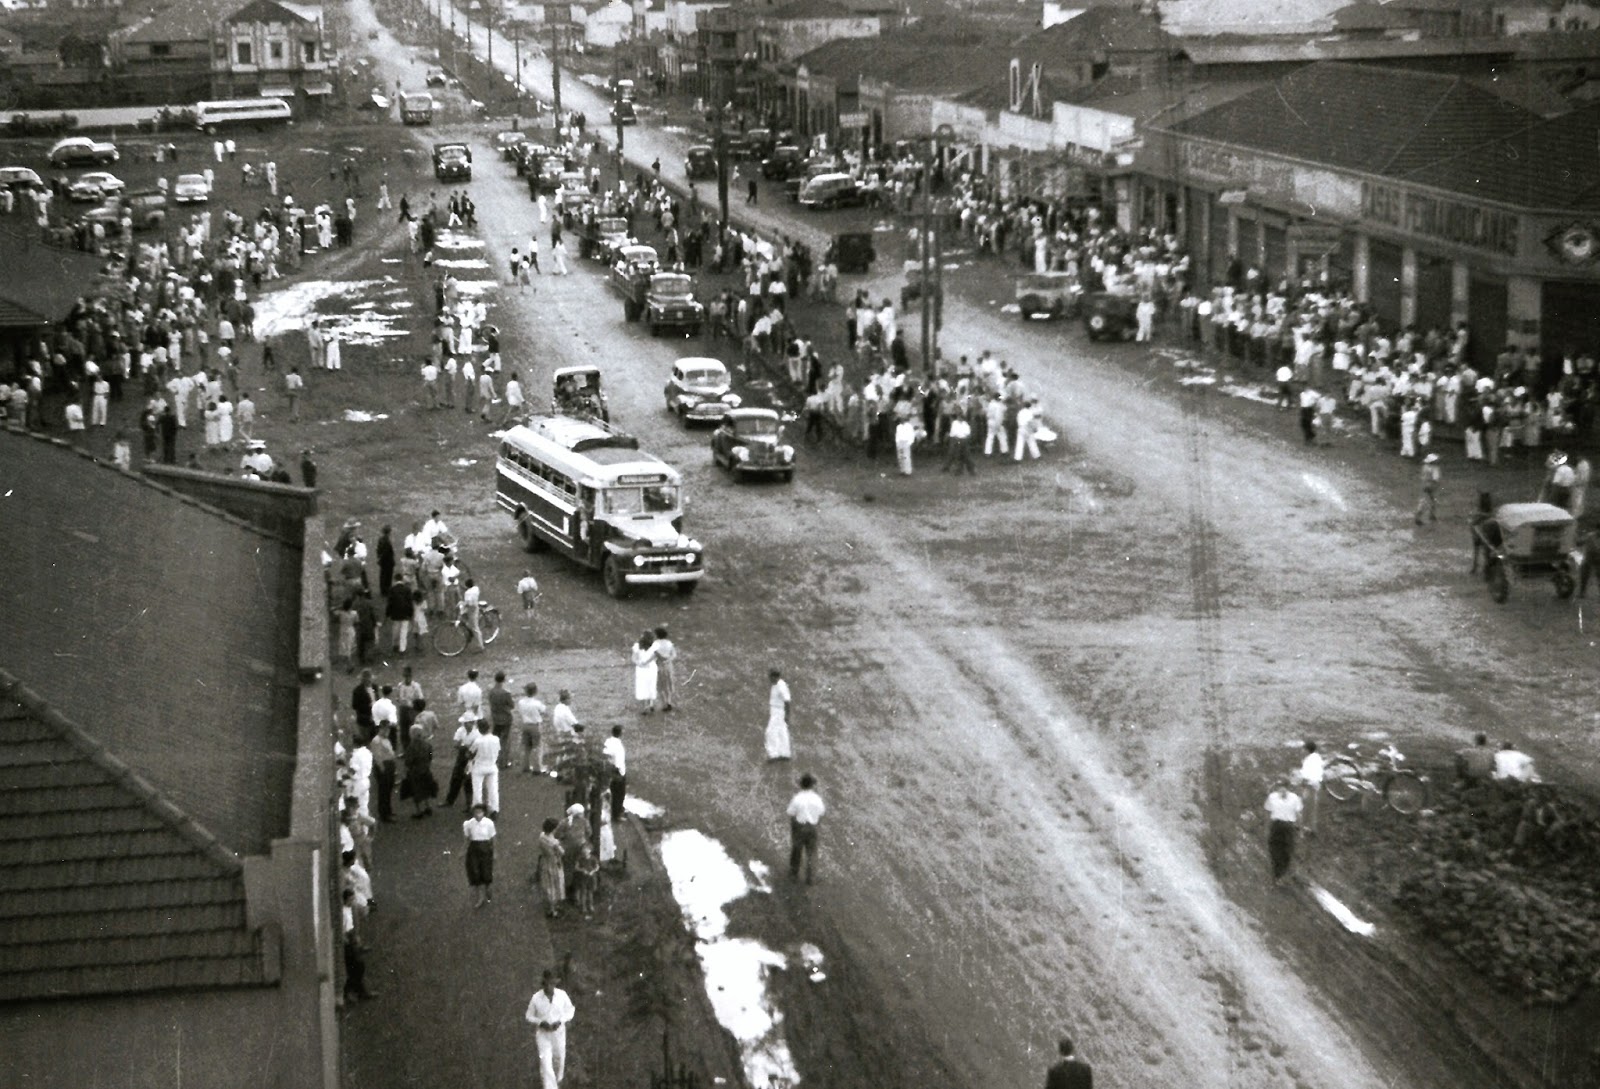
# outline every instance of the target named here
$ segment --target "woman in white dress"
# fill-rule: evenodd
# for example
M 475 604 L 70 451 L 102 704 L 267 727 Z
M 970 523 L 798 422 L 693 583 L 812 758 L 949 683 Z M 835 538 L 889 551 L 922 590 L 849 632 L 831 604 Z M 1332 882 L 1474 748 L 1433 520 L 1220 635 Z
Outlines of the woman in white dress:
M 653 632 L 645 631 L 631 650 L 631 657 L 634 669 L 634 696 L 641 714 L 649 714 L 653 711 L 657 696 L 658 670 L 657 659 L 653 646 L 655 637 Z
M 768 761 L 792 759 L 787 718 L 790 696 L 788 687 L 781 676 L 781 671 L 775 668 L 769 671 L 770 688 L 769 693 L 769 715 L 765 732 L 765 745 Z
M 325 334 L 324 351 L 325 365 L 326 369 L 336 371 L 342 369 L 342 355 L 341 342 L 337 332 L 330 331 Z
M 220 441 L 220 423 L 221 413 L 215 402 L 208 402 L 204 411 L 204 442 L 207 447 L 216 446 Z
M 218 422 L 218 442 L 222 445 L 229 445 L 233 441 L 234 433 L 234 406 L 225 395 L 218 399 L 217 407 L 219 415 Z

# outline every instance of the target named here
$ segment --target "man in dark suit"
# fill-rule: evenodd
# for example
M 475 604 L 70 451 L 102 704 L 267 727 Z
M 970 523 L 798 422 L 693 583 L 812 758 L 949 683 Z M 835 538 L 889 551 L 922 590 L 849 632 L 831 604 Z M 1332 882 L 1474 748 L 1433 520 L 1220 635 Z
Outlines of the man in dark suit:
M 1045 1089 L 1093 1089 L 1093 1077 L 1090 1065 L 1075 1056 L 1074 1042 L 1069 1038 L 1063 1037 L 1058 1044 L 1061 1058 L 1048 1069 Z

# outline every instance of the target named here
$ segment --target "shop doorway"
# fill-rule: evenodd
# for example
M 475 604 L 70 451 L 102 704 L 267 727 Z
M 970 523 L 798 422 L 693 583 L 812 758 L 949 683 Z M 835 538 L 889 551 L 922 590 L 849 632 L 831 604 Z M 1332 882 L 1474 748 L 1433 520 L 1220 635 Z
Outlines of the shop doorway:
M 1541 354 L 1548 368 L 1552 361 L 1559 361 L 1565 353 L 1592 351 L 1600 341 L 1600 283 L 1575 281 L 1547 281 L 1541 287 Z
M 1506 282 L 1499 280 L 1474 277 L 1469 281 L 1468 309 L 1469 317 L 1469 359 L 1479 373 L 1493 373 L 1498 355 L 1506 343 L 1508 327 L 1508 303 Z

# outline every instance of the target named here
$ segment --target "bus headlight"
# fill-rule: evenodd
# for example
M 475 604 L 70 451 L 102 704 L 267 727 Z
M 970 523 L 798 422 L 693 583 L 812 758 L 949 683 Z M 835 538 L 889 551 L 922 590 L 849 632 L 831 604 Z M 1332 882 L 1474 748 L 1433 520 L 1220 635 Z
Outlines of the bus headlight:
M 793 459 L 794 455 L 794 448 L 786 444 L 778 448 L 784 461 L 788 461 Z
M 634 566 L 640 568 L 644 567 L 647 559 L 642 555 L 635 555 L 632 561 Z
M 693 552 L 689 552 L 685 558 L 687 563 L 691 565 L 697 563 L 699 558 L 697 554 Z

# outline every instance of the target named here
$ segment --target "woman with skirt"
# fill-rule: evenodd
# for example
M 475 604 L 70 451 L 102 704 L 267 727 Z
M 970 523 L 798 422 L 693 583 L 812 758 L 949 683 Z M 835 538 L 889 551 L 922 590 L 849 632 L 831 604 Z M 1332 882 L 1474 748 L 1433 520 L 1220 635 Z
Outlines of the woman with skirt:
M 495 824 L 487 815 L 483 804 L 475 804 L 472 809 L 472 815 L 462 824 L 466 846 L 465 866 L 469 883 L 475 894 L 474 907 L 480 907 L 490 901 L 490 889 L 493 879 Z
M 769 695 L 769 716 L 765 731 L 765 745 L 768 761 L 787 760 L 792 757 L 787 719 L 790 700 L 790 692 L 778 669 L 770 669 L 769 674 L 770 686 Z
M 634 669 L 634 696 L 641 714 L 650 714 L 654 709 L 657 697 L 658 670 L 656 653 L 653 646 L 655 639 L 653 631 L 645 631 L 631 650 L 631 658 Z
M 559 917 L 561 904 L 566 896 L 563 867 L 563 847 L 556 833 L 560 823 L 554 818 L 547 818 L 543 823 L 538 843 L 539 854 L 536 871 L 541 891 L 545 900 L 547 917 Z

